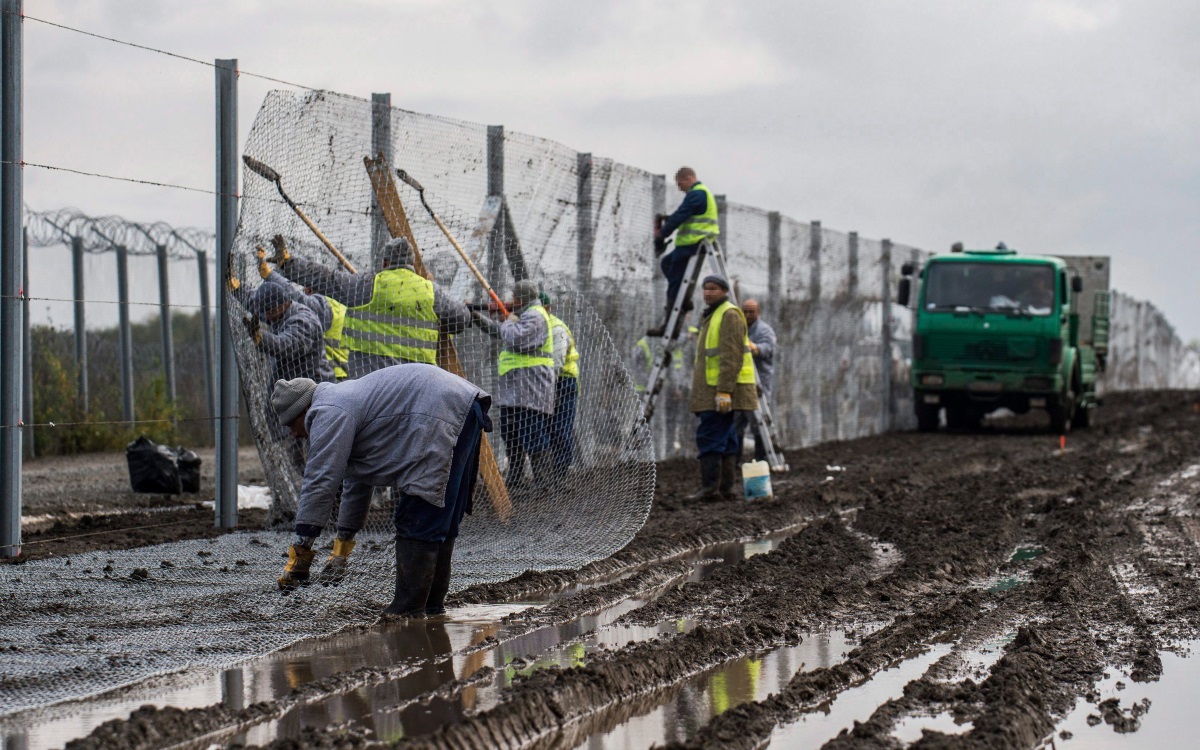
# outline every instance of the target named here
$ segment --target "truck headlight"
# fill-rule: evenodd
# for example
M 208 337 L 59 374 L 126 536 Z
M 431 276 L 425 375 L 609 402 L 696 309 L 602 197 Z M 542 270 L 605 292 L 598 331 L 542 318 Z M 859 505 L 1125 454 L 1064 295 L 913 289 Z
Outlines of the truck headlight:
M 927 374 L 920 376 L 920 384 L 928 386 L 940 386 L 944 384 L 945 380 L 943 374 Z

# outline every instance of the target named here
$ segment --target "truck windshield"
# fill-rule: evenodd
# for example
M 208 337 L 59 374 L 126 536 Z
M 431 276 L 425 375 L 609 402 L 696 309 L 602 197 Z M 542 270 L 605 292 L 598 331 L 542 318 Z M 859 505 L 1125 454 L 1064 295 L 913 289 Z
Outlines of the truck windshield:
M 1054 267 L 1045 264 L 979 263 L 935 263 L 926 270 L 924 303 L 927 310 L 945 310 L 992 311 L 1035 316 L 1047 316 L 1053 312 L 1055 298 Z

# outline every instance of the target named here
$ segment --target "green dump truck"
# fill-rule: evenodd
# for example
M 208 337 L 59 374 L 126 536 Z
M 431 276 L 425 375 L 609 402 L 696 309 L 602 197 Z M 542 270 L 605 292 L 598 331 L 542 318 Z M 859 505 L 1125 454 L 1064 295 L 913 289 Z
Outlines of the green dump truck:
M 919 271 L 910 264 L 903 266 L 897 301 L 908 306 L 915 272 L 920 280 L 913 330 L 911 379 L 917 423 L 920 431 L 937 431 L 944 408 L 948 427 L 959 429 L 977 427 L 985 415 L 1003 407 L 1019 414 L 1040 408 L 1049 413 L 1051 429 L 1058 433 L 1089 426 L 1091 410 L 1099 404 L 1096 381 L 1106 366 L 1109 326 L 1109 259 L 1101 257 L 1054 257 L 1019 253 L 1002 245 L 993 250 L 968 250 L 932 256 Z

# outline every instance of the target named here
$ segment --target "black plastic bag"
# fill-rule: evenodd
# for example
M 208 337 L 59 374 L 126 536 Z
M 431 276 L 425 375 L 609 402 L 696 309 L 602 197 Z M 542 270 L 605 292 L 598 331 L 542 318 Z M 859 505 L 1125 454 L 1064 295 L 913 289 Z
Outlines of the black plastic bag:
M 194 452 L 180 446 L 176 448 L 178 471 L 182 492 L 189 493 L 196 493 L 200 491 L 201 458 Z
M 132 490 L 138 493 L 177 494 L 181 493 L 181 486 L 177 453 L 169 447 L 158 445 L 143 435 L 126 446 L 126 453 Z

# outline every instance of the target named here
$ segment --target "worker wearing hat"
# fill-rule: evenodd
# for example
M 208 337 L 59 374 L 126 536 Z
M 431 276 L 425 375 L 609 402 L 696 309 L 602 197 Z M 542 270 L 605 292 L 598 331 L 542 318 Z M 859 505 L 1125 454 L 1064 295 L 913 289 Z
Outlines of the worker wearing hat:
M 743 312 L 728 299 L 729 283 L 723 276 L 714 274 L 704 278 L 701 288 L 705 305 L 698 339 L 692 385 L 691 409 L 698 417 L 696 438 L 701 469 L 701 489 L 689 499 L 708 501 L 734 498 L 739 443 L 734 424 L 735 411 L 755 411 L 757 400 L 754 365 L 747 337 L 747 325 Z
M 508 319 L 497 325 L 481 313 L 474 313 L 479 326 L 498 339 L 502 347 L 497 364 L 496 402 L 500 409 L 500 429 L 509 462 L 506 481 L 510 490 L 518 491 L 525 487 L 525 463 L 527 455 L 535 479 L 540 487 L 550 487 L 555 475 L 550 434 L 550 420 L 555 411 L 556 381 L 552 320 L 541 303 L 537 282 L 525 278 L 514 285 Z
M 355 542 L 340 539 L 362 529 L 374 487 L 394 487 L 399 492 L 394 514 L 396 533 L 396 578 L 393 602 L 383 611 L 388 614 L 417 617 L 442 613 L 449 586 L 453 550 L 462 516 L 471 511 L 471 499 L 477 477 L 482 432 L 491 430 L 491 396 L 464 379 L 432 365 L 413 363 L 384 368 L 355 380 L 319 384 L 305 378 L 276 382 L 270 405 L 297 439 L 307 438 L 309 451 L 294 525 L 297 536 L 279 585 L 286 589 L 307 582 L 315 553 L 311 548 L 330 518 L 337 491 L 343 490 L 335 524 L 339 533 L 332 557 L 348 555 Z
M 377 253 L 375 272 L 367 274 L 355 274 L 329 268 L 317 262 L 292 256 L 279 235 L 273 241 L 276 253 L 271 259 L 288 278 L 346 306 L 339 343 L 350 352 L 345 368 L 352 379 L 387 366 L 408 362 L 436 364 L 439 336 L 458 334 L 470 324 L 471 318 L 467 307 L 414 270 L 414 250 L 406 238 L 390 239 Z

